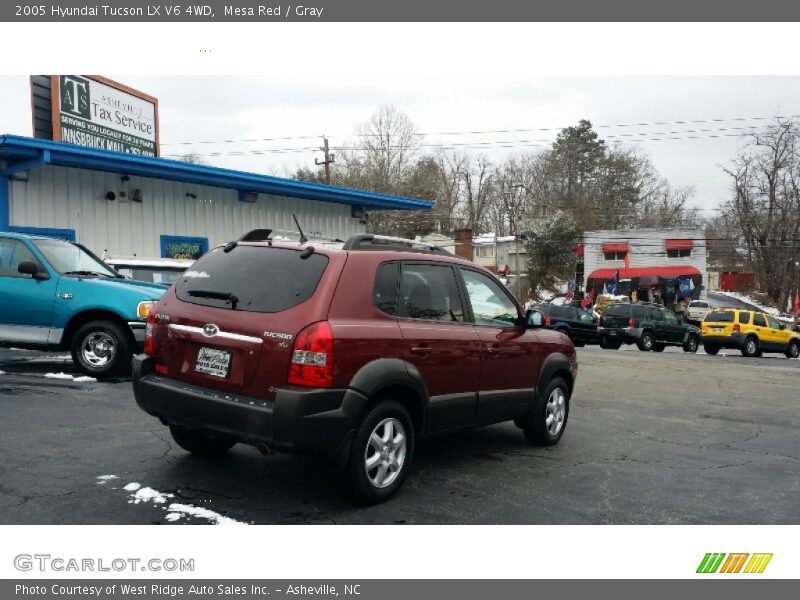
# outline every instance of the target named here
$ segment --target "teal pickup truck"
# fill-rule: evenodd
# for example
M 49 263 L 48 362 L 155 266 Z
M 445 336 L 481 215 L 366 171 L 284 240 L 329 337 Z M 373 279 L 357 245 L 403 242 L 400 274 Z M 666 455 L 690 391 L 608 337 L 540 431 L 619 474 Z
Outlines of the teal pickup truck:
M 108 266 L 90 251 L 79 244 L 41 236 L 0 232 L 0 346 L 53 351 L 69 349 L 78 368 L 87 375 L 98 378 L 111 377 L 129 372 L 132 355 L 143 347 L 148 310 L 168 288 L 164 285 L 128 280 Z

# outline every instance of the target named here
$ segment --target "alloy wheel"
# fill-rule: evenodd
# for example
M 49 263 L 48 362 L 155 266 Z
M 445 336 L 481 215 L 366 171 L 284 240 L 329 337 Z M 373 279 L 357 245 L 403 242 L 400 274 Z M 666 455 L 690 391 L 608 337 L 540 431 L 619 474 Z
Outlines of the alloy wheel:
M 85 338 L 81 348 L 81 355 L 86 364 L 96 368 L 101 368 L 106 366 L 113 361 L 116 351 L 116 340 L 106 332 L 100 331 L 91 334 Z
M 401 422 L 397 419 L 391 417 L 380 421 L 371 434 L 364 455 L 364 467 L 369 481 L 375 488 L 385 488 L 391 485 L 397 478 L 402 470 L 406 458 L 407 444 L 406 432 Z
M 565 393 L 562 389 L 557 387 L 551 393 L 547 401 L 545 413 L 545 423 L 548 433 L 552 436 L 556 436 L 562 430 L 566 416 L 566 397 Z

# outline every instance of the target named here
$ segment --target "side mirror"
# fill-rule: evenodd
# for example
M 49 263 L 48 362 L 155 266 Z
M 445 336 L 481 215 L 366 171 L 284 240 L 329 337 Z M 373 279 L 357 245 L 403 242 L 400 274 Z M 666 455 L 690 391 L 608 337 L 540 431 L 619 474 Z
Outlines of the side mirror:
M 786 325 L 785 324 L 781 324 L 780 327 L 781 330 L 785 330 L 786 329 Z
M 38 280 L 49 279 L 49 275 L 44 271 L 40 271 L 39 265 L 33 261 L 21 261 L 18 266 L 18 272 L 22 274 L 29 275 L 33 278 Z
M 531 309 L 526 312 L 526 327 L 530 328 L 534 328 L 541 327 L 543 322 L 543 317 L 542 313 L 536 310 Z

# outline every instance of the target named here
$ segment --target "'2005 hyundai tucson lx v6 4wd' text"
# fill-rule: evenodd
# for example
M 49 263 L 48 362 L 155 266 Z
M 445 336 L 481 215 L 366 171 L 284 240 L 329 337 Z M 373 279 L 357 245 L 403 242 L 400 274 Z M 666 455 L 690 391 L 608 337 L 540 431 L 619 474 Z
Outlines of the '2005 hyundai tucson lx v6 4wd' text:
M 178 279 L 149 314 L 144 353 L 135 357 L 133 385 L 138 405 L 167 424 L 179 446 L 201 457 L 223 453 L 237 443 L 294 453 L 336 456 L 342 466 L 347 489 L 357 503 L 375 503 L 395 494 L 408 473 L 417 439 L 427 434 L 513 420 L 532 445 L 555 445 L 564 433 L 577 369 L 575 347 L 564 334 L 541 328 L 541 313 L 524 310 L 492 274 L 437 247 L 400 239 L 358 234 L 343 244 L 325 241 L 278 242 L 270 239 L 270 230 L 255 230 L 238 241 L 211 250 Z

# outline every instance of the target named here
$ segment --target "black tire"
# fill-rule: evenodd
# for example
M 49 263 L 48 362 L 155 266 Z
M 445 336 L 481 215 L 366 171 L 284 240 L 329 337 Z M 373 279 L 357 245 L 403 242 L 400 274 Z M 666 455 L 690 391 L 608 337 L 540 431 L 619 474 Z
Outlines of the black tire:
M 237 441 L 228 439 L 211 437 L 190 429 L 177 425 L 172 424 L 169 426 L 172 437 L 180 447 L 198 457 L 211 457 L 220 455 L 225 453 L 235 445 Z
M 717 355 L 720 349 L 720 347 L 711 345 L 704 345 L 704 350 L 706 354 L 711 355 Z
M 655 344 L 655 340 L 653 334 L 648 331 L 644 331 L 639 338 L 636 343 L 637 347 L 642 351 L 648 351 L 652 350 Z
M 101 379 L 130 373 L 132 356 L 134 351 L 135 342 L 131 333 L 115 322 L 106 320 L 90 321 L 82 326 L 75 332 L 71 341 L 71 352 L 74 363 L 80 371 L 89 376 Z
M 528 444 L 536 446 L 548 446 L 556 444 L 561 438 L 566 428 L 569 412 L 570 389 L 561 377 L 554 377 L 548 384 L 534 410 L 526 416 L 514 421 L 521 427 Z M 563 398 L 563 411 L 560 428 L 555 433 L 549 428 L 547 419 L 552 413 L 552 406 L 551 397 L 556 389 L 561 391 Z
M 345 469 L 345 479 L 347 493 L 353 502 L 360 505 L 370 505 L 386 501 L 396 494 L 402 485 L 409 471 L 413 460 L 415 435 L 412 421 L 406 409 L 398 402 L 388 399 L 379 402 L 370 409 L 356 430 Z M 372 470 L 367 467 L 367 461 L 381 455 L 370 441 L 373 431 L 380 430 L 386 435 L 386 421 L 392 421 L 393 431 L 397 432 L 397 422 L 402 426 L 405 437 L 405 449 L 399 469 L 387 485 L 381 486 L 375 482 L 379 477 L 380 469 L 392 463 L 398 457 L 379 459 L 374 472 L 375 480 L 370 477 Z M 391 468 L 386 471 L 391 476 Z
M 657 352 L 663 352 L 665 348 L 665 344 L 658 343 L 654 343 L 652 347 L 652 351 Z
M 800 343 L 796 340 L 792 340 L 789 344 L 785 353 L 787 358 L 800 358 Z
M 743 345 L 741 349 L 741 354 L 746 357 L 756 357 L 759 352 L 759 347 L 758 338 L 754 336 L 748 336 L 745 340 Z
M 684 352 L 691 353 L 696 353 L 698 349 L 699 345 L 699 338 L 695 335 L 689 335 L 686 341 L 683 345 Z

